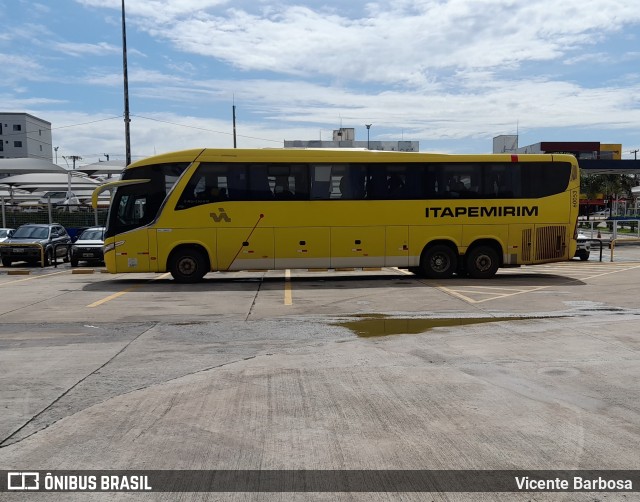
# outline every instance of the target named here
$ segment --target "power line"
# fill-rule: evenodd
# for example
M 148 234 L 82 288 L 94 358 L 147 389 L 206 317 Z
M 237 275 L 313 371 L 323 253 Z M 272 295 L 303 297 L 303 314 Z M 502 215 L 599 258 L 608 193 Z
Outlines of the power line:
M 228 135 L 233 135 L 233 133 L 215 130 L 184 124 L 182 124 L 164 120 L 132 114 L 131 116 L 142 119 L 192 129 L 219 134 Z M 52 131 L 69 128 L 84 126 L 105 121 L 113 120 L 122 118 L 122 115 L 121 115 L 75 124 L 71 124 L 62 126 L 54 127 L 50 129 Z M 245 138 L 258 140 L 277 143 L 281 143 L 281 140 L 276 140 L 237 134 L 237 136 Z M 3 137 L 8 136 L 21 136 L 27 134 L 37 133 L 38 130 L 23 132 L 12 132 L 8 134 L 3 134 Z
M 233 135 L 233 133 L 208 129 L 200 127 L 183 124 L 176 123 L 164 120 L 157 119 L 138 115 L 132 115 L 135 117 L 148 120 L 177 126 L 209 132 L 220 134 L 229 135 Z M 237 135 L 240 137 L 278 143 L 282 142 L 279 140 L 275 140 L 257 137 L 248 136 L 244 135 Z
M 115 116 L 102 119 L 99 119 L 87 122 L 62 126 L 53 127 L 48 130 L 52 131 L 69 128 L 83 126 L 105 121 L 117 119 L 121 118 L 123 116 Z M 2 136 L 21 136 L 29 134 L 34 134 L 44 129 L 43 128 L 39 128 L 38 130 L 13 132 L 5 134 L 2 134 Z

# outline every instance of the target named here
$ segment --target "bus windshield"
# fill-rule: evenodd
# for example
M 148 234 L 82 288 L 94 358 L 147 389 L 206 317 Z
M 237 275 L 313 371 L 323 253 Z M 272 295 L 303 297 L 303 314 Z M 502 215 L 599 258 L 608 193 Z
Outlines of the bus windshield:
M 105 237 L 147 225 L 154 220 L 167 195 L 189 164 L 185 163 L 157 164 L 134 169 L 126 170 L 122 178 L 123 180 L 134 179 L 150 179 L 144 183 L 122 186 L 117 188 L 109 212 Z

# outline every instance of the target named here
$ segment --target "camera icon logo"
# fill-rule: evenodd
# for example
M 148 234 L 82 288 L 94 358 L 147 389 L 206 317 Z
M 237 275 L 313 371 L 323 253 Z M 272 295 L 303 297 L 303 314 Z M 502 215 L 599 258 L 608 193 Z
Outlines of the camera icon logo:
M 39 472 L 8 472 L 7 477 L 7 490 L 18 490 L 22 491 L 27 490 L 39 490 Z

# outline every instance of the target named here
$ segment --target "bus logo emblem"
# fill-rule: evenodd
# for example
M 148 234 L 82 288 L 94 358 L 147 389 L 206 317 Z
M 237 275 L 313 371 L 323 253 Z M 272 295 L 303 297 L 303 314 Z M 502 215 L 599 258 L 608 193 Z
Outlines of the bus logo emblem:
M 222 221 L 229 222 L 231 222 L 231 218 L 227 215 L 224 209 L 225 208 L 218 208 L 219 213 L 212 212 L 210 215 L 214 222 L 218 223 Z

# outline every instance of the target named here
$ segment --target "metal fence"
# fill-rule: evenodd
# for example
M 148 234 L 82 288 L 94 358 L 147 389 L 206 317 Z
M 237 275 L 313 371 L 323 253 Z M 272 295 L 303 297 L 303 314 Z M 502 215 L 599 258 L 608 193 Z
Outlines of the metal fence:
M 67 228 L 84 228 L 92 226 L 104 226 L 107 218 L 108 208 L 102 208 L 94 209 L 90 206 L 84 205 L 60 205 L 50 204 L 26 206 L 4 203 L 1 208 L 2 212 L 2 228 L 17 228 L 21 225 L 27 223 L 58 223 Z
M 603 244 L 609 249 L 610 261 L 614 262 L 614 253 L 616 246 L 627 245 L 635 247 L 640 246 L 640 222 L 639 218 L 627 219 L 620 217 L 616 217 L 611 219 L 579 220 L 578 225 L 579 231 L 587 236 L 591 240 L 592 244 L 600 242 L 600 261 L 602 261 L 602 248 Z

